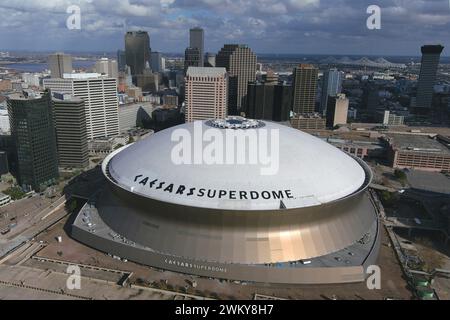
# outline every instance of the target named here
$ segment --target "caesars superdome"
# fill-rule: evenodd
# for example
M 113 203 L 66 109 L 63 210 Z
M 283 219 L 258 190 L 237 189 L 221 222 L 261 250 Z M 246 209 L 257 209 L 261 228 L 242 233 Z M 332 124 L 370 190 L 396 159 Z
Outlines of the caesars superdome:
M 379 247 L 379 226 L 375 208 L 367 191 L 372 176 L 369 168 L 362 160 L 354 158 L 316 137 L 286 126 L 266 121 L 249 120 L 235 117 L 222 120 L 212 120 L 185 124 L 161 131 L 147 138 L 113 152 L 103 161 L 102 169 L 107 181 L 104 188 L 83 207 L 72 225 L 72 237 L 102 251 L 140 263 L 163 269 L 222 279 L 276 283 L 334 283 L 364 281 L 366 268 L 375 262 Z M 268 142 L 268 150 L 262 151 L 261 139 Z M 239 151 L 244 152 L 248 158 L 239 160 Z M 251 142 L 254 137 L 259 139 L 257 143 Z

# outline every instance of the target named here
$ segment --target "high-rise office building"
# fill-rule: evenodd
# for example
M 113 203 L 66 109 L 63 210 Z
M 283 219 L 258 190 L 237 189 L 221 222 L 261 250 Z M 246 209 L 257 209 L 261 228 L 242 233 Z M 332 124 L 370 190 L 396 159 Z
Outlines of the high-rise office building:
M 125 43 L 126 65 L 130 66 L 131 72 L 133 76 L 135 75 L 142 74 L 145 68 L 147 63 L 150 63 L 150 39 L 148 33 L 145 31 L 128 31 L 125 36 Z
M 247 117 L 253 119 L 257 119 L 275 121 L 288 121 L 292 102 L 292 87 L 287 85 L 279 84 L 275 84 L 269 81 L 264 83 L 260 82 L 250 82 L 248 85 L 248 90 L 247 107 L 245 111 Z
M 434 88 L 435 83 L 441 54 L 444 48 L 443 46 L 439 45 L 426 45 L 421 47 L 422 57 L 421 66 L 417 90 L 416 103 L 414 110 L 413 109 L 414 113 L 421 114 L 427 113 L 430 111 L 432 104 Z
M 230 115 L 237 114 L 246 106 L 248 83 L 256 81 L 256 69 L 257 57 L 247 45 L 230 44 L 226 44 L 219 52 L 216 57 L 216 67 L 221 67 L 225 68 L 229 74 L 229 80 L 228 111 Z
M 337 94 L 336 96 L 332 96 L 328 98 L 327 114 L 326 113 L 327 119 L 327 126 L 332 129 L 338 125 L 342 125 L 347 124 L 348 111 L 349 105 L 349 101 L 344 94 Z
M 249 82 L 248 86 L 247 95 L 247 103 L 245 111 L 245 115 L 247 118 L 265 120 L 272 120 L 273 116 L 273 112 L 274 106 L 273 107 L 274 97 L 274 85 L 269 85 L 265 83 L 257 82 Z
M 289 121 L 290 117 L 292 102 L 292 91 L 293 89 L 291 85 L 281 84 L 276 84 L 274 90 L 274 104 L 273 121 Z
M 117 57 L 118 67 L 119 71 L 125 71 L 126 61 L 126 55 L 124 50 L 118 50 L 117 53 Z
M 100 58 L 102 59 L 96 61 L 95 68 L 95 72 L 96 72 L 102 75 L 105 75 L 111 78 L 115 78 L 118 79 L 118 64 L 116 60 L 112 60 L 107 58 Z
M 51 73 L 51 77 L 54 78 L 63 78 L 64 73 L 72 73 L 73 70 L 72 65 L 72 57 L 69 55 L 62 53 L 56 53 L 50 55 L 48 61 L 49 59 L 49 66 Z
M 224 68 L 192 67 L 188 67 L 185 83 L 186 87 L 185 95 L 186 109 L 185 116 L 186 122 L 192 122 L 197 120 L 216 119 L 224 119 L 227 115 L 227 86 L 228 82 L 226 69 Z
M 342 87 L 343 76 L 343 72 L 339 71 L 335 68 L 325 70 L 323 77 L 322 85 L 321 102 L 321 110 L 324 116 L 326 114 L 326 110 L 328 103 L 328 97 L 334 97 L 338 94 L 341 93 Z
M 197 48 L 199 51 L 199 67 L 203 67 L 204 65 L 204 31 L 202 28 L 196 27 L 191 29 L 190 30 L 190 43 L 189 47 L 192 48 Z
M 85 104 L 83 100 L 66 94 L 62 94 L 53 92 L 54 118 L 56 131 L 59 166 L 63 168 L 86 168 L 89 164 L 89 157 L 85 109 Z
M 315 105 L 317 89 L 318 69 L 311 65 L 307 64 L 301 64 L 295 68 L 293 74 L 294 78 L 293 87 L 293 109 L 294 113 L 299 114 L 313 114 L 315 111 Z
M 44 79 L 44 87 L 56 92 L 65 93 L 84 100 L 85 104 L 85 108 L 87 131 L 88 139 L 115 136 L 119 134 L 118 106 L 117 83 L 117 79 L 100 76 L 97 74 L 74 74 L 64 79 Z
M 158 92 L 159 88 L 159 74 L 154 72 L 149 68 L 146 68 L 143 73 L 144 74 L 138 75 L 137 74 L 135 78 L 136 80 L 136 86 L 142 89 L 143 92 L 149 92 L 154 93 Z
M 188 47 L 190 48 L 186 48 L 185 53 L 184 67 L 185 75 L 189 67 L 203 67 L 200 63 L 200 52 L 198 48 L 194 48 Z
M 18 183 L 25 189 L 31 189 L 39 191 L 56 182 L 58 178 L 58 163 L 52 100 L 49 91 L 41 93 L 27 92 L 13 94 L 8 97 L 8 111 L 10 116 L 11 134 L 13 140 L 16 147 L 18 167 Z
M 151 63 L 150 65 L 153 72 L 157 72 L 159 73 L 163 71 L 164 70 L 162 66 L 162 55 L 160 52 L 152 51 L 151 54 Z

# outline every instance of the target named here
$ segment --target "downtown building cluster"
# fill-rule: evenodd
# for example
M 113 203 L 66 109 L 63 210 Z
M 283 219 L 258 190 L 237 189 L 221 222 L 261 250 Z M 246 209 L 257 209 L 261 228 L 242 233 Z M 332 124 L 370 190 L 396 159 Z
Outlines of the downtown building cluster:
M 16 156 L 13 168 L 19 186 L 24 190 L 42 191 L 57 183 L 62 172 L 96 168 L 105 180 L 103 186 L 78 213 L 70 227 L 71 236 L 80 242 L 105 253 L 161 269 L 199 276 L 231 280 L 285 284 L 318 284 L 360 282 L 366 278 L 365 269 L 376 261 L 381 241 L 380 223 L 373 200 L 367 191 L 373 179 L 371 168 L 362 160 L 373 151 L 361 148 L 353 141 L 334 148 L 333 137 L 320 140 L 320 133 L 350 130 L 347 125 L 352 97 L 360 88 L 348 89 L 352 74 L 332 64 L 321 65 L 308 61 L 297 63 L 286 75 L 263 66 L 247 44 L 226 44 L 215 54 L 205 52 L 205 36 L 203 28 L 190 29 L 190 39 L 181 64 L 151 49 L 149 34 L 144 31 L 129 31 L 124 36 L 124 50 L 117 51 L 117 60 L 101 57 L 90 72 L 75 72 L 71 56 L 57 52 L 49 57 L 50 76 L 37 80 L 31 74 L 24 77 L 35 90 L 21 89 L 7 97 L 7 111 L 10 134 L 8 146 Z M 235 134 L 241 138 L 241 147 L 248 153 L 256 153 L 252 147 L 243 143 L 249 130 L 262 135 L 266 129 L 280 132 L 279 170 L 271 176 L 261 175 L 262 166 L 215 163 L 182 166 L 174 164 L 170 137 L 179 129 L 193 137 L 197 125 L 203 130 L 213 129 L 226 137 Z M 417 168 L 432 171 L 450 171 L 447 137 L 415 138 L 386 134 L 383 139 L 393 169 Z M 411 111 L 420 116 L 426 115 L 432 105 L 441 46 L 424 46 L 416 95 L 411 101 Z M 382 110 L 383 123 L 402 124 L 404 119 L 390 110 Z M 148 139 L 134 140 L 144 134 L 137 128 L 150 127 L 158 132 Z M 376 109 L 378 95 L 368 91 L 364 103 Z M 388 80 L 389 76 L 373 72 L 372 79 Z M 312 131 L 315 136 L 301 131 Z
M 2 110 L 0 121 L 4 133 L 11 133 L 10 137 L 3 139 L 5 148 L 17 155 L 17 123 L 10 120 L 17 118 L 14 104 L 33 105 L 35 99 L 49 99 L 52 106 L 51 117 L 55 133 L 56 149 L 56 161 L 35 161 L 53 167 L 49 172 L 58 172 L 53 168 L 69 169 L 89 167 L 89 155 L 108 155 L 116 146 L 126 144 L 129 139 L 120 136 L 136 127 L 150 126 L 157 131 L 180 123 L 212 119 L 222 119 L 228 116 L 244 116 L 248 118 L 281 122 L 300 130 L 325 130 L 347 125 L 348 119 L 357 117 L 351 96 L 354 90 L 348 85 L 353 80 L 332 60 L 326 66 L 309 63 L 297 64 L 287 76 L 263 66 L 251 48 L 245 44 L 225 44 L 216 54 L 205 51 L 205 33 L 202 28 L 196 27 L 189 30 L 189 39 L 182 65 L 158 52 L 151 49 L 149 34 L 145 31 L 128 31 L 124 37 L 124 50 L 119 50 L 115 59 L 103 57 L 97 60 L 92 70 L 88 72 L 74 72 L 72 56 L 62 53 L 51 54 L 48 59 L 50 75 L 45 77 L 24 73 L 21 78 L 38 94 L 24 90 L 5 80 L 0 82 L 0 87 L 18 93 L 8 98 L 8 110 Z M 411 99 L 410 112 L 420 116 L 429 113 L 434 102 L 434 89 L 442 46 L 438 45 L 422 46 L 422 61 L 417 83 L 417 92 Z M 44 186 L 57 179 L 57 174 L 41 175 L 52 179 L 38 178 L 30 185 L 29 179 L 21 178 L 20 168 L 29 167 L 16 156 L 17 160 L 3 166 L 18 173 L 18 184 L 27 189 L 37 189 L 39 184 Z M 390 109 L 380 111 L 376 110 L 378 119 L 384 125 L 403 125 L 406 117 Z M 363 89 L 363 99 L 368 111 L 379 105 L 379 91 L 369 83 Z M 387 79 L 385 75 L 375 72 L 372 79 Z M 29 131 L 29 140 L 31 146 L 32 136 L 42 131 Z M 30 151 L 30 155 L 44 153 Z M 379 59 L 378 64 L 387 64 Z

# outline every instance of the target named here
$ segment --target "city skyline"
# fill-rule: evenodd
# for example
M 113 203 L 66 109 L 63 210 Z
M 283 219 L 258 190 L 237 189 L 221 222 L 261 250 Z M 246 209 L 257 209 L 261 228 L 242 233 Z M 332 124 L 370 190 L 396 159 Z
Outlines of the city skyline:
M 38 51 L 49 50 L 77 50 L 80 46 L 89 51 L 114 51 L 123 47 L 123 35 L 126 31 L 142 29 L 149 32 L 153 49 L 162 52 L 182 52 L 188 44 L 189 28 L 200 26 L 205 30 L 205 52 L 217 52 L 224 43 L 246 43 L 258 54 L 274 53 L 274 47 L 281 53 L 323 54 L 394 55 L 420 55 L 419 46 L 429 43 L 440 43 L 445 46 L 450 45 L 446 32 L 450 25 L 450 7 L 448 1 L 441 0 L 429 2 L 419 1 L 380 0 L 376 4 L 371 1 L 292 0 L 280 1 L 265 0 L 264 5 L 259 6 L 249 1 L 189 1 L 158 1 L 150 0 L 137 3 L 119 2 L 115 5 L 83 0 L 72 3 L 65 1 L 23 1 L 19 4 L 0 1 L 0 14 L 5 17 L 0 35 L 3 40 L 2 49 L 17 50 L 33 48 Z M 366 10 L 372 3 L 381 7 L 381 30 L 370 30 L 365 26 L 369 15 Z M 71 5 L 77 5 L 80 9 L 81 23 L 80 30 L 69 30 L 65 24 L 69 16 L 66 9 Z
M 17 48 L 0 50 L 0 300 L 171 300 L 171 316 L 244 315 L 266 317 L 281 312 L 277 300 L 450 300 L 450 17 L 450 0 L 219 0 L 21 0 L 0 0 L 0 46 Z M 191 300 L 199 300 L 204 307 L 190 307 Z

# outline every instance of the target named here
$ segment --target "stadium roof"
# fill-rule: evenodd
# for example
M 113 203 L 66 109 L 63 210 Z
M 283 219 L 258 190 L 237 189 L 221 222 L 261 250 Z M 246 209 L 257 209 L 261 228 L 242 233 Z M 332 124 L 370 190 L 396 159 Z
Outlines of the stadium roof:
M 104 161 L 104 166 L 108 167 L 109 177 L 125 190 L 147 197 L 166 202 L 196 207 L 217 208 L 228 210 L 267 210 L 280 209 L 280 200 L 286 208 L 299 208 L 319 205 L 346 197 L 361 188 L 366 178 L 366 172 L 356 160 L 338 149 L 320 139 L 298 130 L 270 122 L 265 122 L 261 128 L 242 130 L 212 128 L 205 121 L 197 124 L 188 123 L 159 132 L 150 137 L 115 152 Z M 208 128 L 224 134 L 224 141 L 228 141 L 225 133 L 233 133 L 242 138 L 251 131 L 258 135 L 267 133 L 270 140 L 272 133 L 279 132 L 279 148 L 269 149 L 273 166 L 279 167 L 275 175 L 263 175 L 261 169 L 270 167 L 270 164 L 264 165 L 261 160 L 256 164 L 210 164 L 203 163 L 195 164 L 174 164 L 172 152 L 180 142 L 171 141 L 176 134 L 189 133 L 194 140 L 198 137 L 194 128 L 201 129 L 203 134 Z M 253 151 L 249 143 L 245 143 L 246 155 Z M 175 192 L 182 186 L 187 190 L 181 194 Z M 212 198 L 207 194 L 209 190 L 217 192 Z M 192 158 L 194 155 L 195 141 L 192 140 Z M 203 142 L 203 149 L 212 142 Z M 191 195 L 186 194 L 192 187 L 193 191 Z M 240 191 L 244 192 L 245 197 L 240 197 Z M 222 197 L 218 196 L 221 191 L 225 191 Z M 252 199 L 251 192 L 255 195 L 256 199 Z M 278 158 L 275 153 L 275 149 L 279 152 Z

